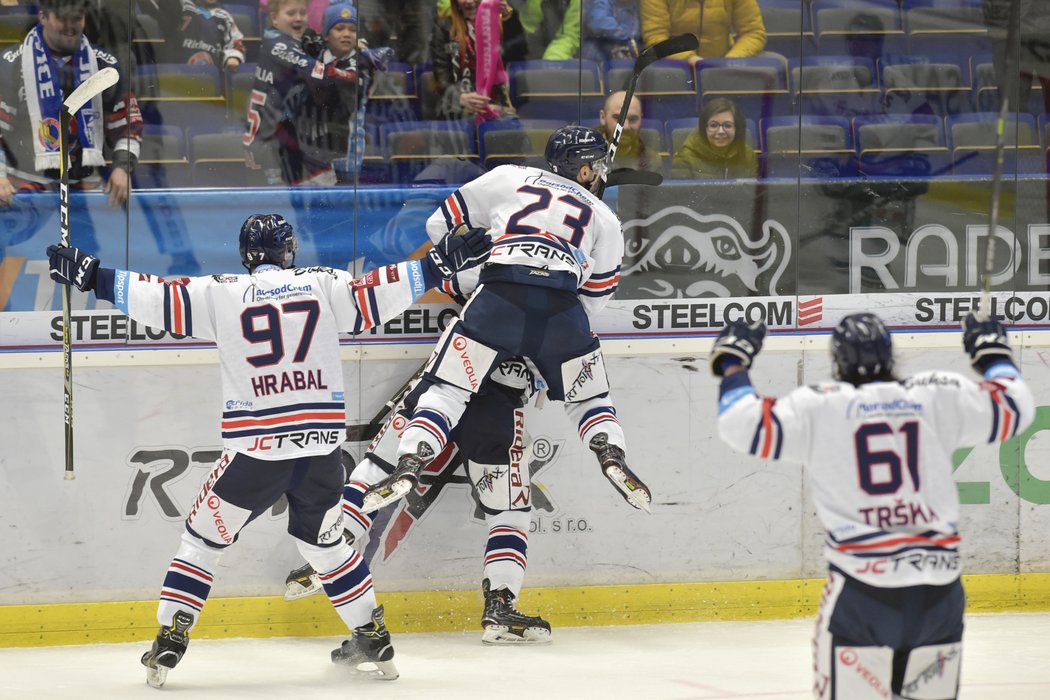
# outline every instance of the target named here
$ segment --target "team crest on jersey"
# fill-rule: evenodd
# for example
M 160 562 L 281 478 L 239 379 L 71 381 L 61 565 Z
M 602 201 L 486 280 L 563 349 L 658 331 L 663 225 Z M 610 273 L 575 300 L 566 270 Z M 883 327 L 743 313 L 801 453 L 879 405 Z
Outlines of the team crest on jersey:
M 789 234 L 779 222 L 769 219 L 762 224 L 760 237 L 749 234 L 735 218 L 719 214 L 701 214 L 687 207 L 677 205 L 665 208 L 644 219 L 629 220 L 622 225 L 626 244 L 620 289 L 642 298 L 680 298 L 744 296 L 750 294 L 779 295 L 778 285 L 790 261 L 792 244 Z
M 381 281 L 378 270 L 372 270 L 358 278 L 352 279 L 351 286 L 354 288 L 365 288 L 374 287 L 380 285 Z
M 47 152 L 53 152 L 58 151 L 60 147 L 59 142 L 60 129 L 59 120 L 49 117 L 41 120 L 38 129 L 38 140 Z

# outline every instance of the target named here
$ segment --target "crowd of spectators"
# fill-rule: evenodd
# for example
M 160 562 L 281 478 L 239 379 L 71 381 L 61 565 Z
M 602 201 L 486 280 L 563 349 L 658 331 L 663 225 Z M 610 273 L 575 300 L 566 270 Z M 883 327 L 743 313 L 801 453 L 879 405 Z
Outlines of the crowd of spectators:
M 438 155 L 425 136 L 409 154 L 384 153 L 388 134 L 396 123 L 442 121 L 469 134 L 471 143 L 458 154 L 484 169 L 481 127 L 485 122 L 534 120 L 514 86 L 514 67 L 534 60 L 578 62 L 555 64 L 564 74 L 560 108 L 539 118 L 594 124 L 611 135 L 623 101 L 622 83 L 607 79 L 614 66 L 628 64 L 645 48 L 682 32 L 698 36 L 698 51 L 672 56 L 668 63 L 686 66 L 686 84 L 695 90 L 701 68 L 712 61 L 728 59 L 775 59 L 790 76 L 789 57 L 768 50 L 763 0 L 485 0 L 15 0 L 0 0 L 0 13 L 9 18 L 23 5 L 26 24 L 15 41 L 6 34 L 0 81 L 0 204 L 8 202 L 17 190 L 49 187 L 54 136 L 49 100 L 21 99 L 28 61 L 46 59 L 62 77 L 63 95 L 83 78 L 70 60 L 94 50 L 112 59 L 125 78 L 100 107 L 122 130 L 106 129 L 94 143 L 92 134 L 79 133 L 74 142 L 78 186 L 106 186 L 115 204 L 124 202 L 146 124 L 181 128 L 186 135 L 210 127 L 225 134 L 241 129 L 246 183 L 278 185 L 327 185 L 350 181 L 384 181 L 393 171 L 378 167 L 369 171 L 368 154 L 376 163 L 392 155 L 419 155 L 421 160 Z M 723 95 L 675 103 L 677 112 L 658 111 L 654 128 L 643 128 L 642 110 L 655 111 L 663 104 L 658 91 L 630 104 L 618 156 L 624 164 L 687 179 L 753 177 L 761 173 L 754 134 L 744 125 L 784 113 L 751 113 L 752 106 Z M 185 65 L 187 77 L 211 70 L 224 108 L 221 124 L 200 124 L 176 111 L 174 103 L 194 100 L 192 93 L 172 97 L 146 68 Z M 663 130 L 663 122 L 693 116 L 697 127 L 675 148 Z M 1000 2 L 982 0 L 995 40 L 1004 21 Z M 596 93 L 588 92 L 579 76 L 587 65 L 597 65 Z M 863 40 L 884 41 L 886 31 L 864 31 Z M 62 37 L 70 46 L 57 48 L 48 37 Z M 1002 56 L 996 54 L 997 79 L 1002 83 Z M 819 0 L 800 0 L 804 11 Z M 1039 69 L 1029 69 L 1026 89 Z

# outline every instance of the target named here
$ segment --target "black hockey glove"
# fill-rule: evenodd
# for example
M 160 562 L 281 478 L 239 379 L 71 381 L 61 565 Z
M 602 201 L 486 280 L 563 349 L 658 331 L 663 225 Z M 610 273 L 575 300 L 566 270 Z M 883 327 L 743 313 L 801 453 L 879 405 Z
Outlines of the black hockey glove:
M 320 57 L 327 44 L 323 37 L 313 30 L 308 28 L 300 41 L 301 46 L 304 52 L 314 58 Z
M 745 369 L 750 367 L 754 358 L 760 351 L 766 332 L 766 325 L 761 322 L 750 324 L 740 320 L 729 323 L 720 333 L 714 345 L 709 358 L 710 370 L 714 376 L 721 377 L 728 366 L 737 364 L 742 365 Z
M 487 234 L 487 230 L 483 228 L 468 229 L 464 224 L 447 234 L 431 248 L 426 258 L 438 276 L 444 279 L 451 279 L 456 273 L 475 266 L 486 260 L 492 247 L 492 239 Z
M 81 291 L 89 291 L 95 289 L 96 274 L 100 263 L 98 259 L 82 252 L 77 248 L 51 245 L 46 249 L 49 257 L 50 277 L 61 284 L 72 285 Z
M 971 358 L 971 364 L 975 370 L 982 374 L 986 371 L 988 367 L 998 361 L 1006 360 L 1013 363 L 1012 353 L 1009 346 L 1006 330 L 1002 323 L 995 319 L 979 320 L 973 312 L 964 317 L 962 323 L 964 348 Z

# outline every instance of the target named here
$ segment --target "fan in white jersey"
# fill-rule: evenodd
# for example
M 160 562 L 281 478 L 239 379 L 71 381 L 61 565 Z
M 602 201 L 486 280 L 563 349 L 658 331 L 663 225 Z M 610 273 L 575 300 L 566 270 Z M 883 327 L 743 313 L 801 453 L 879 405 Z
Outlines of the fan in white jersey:
M 951 457 L 955 448 L 1004 441 L 1025 429 L 1034 417 L 1034 401 L 1013 360 L 1004 328 L 997 320 L 981 321 L 971 314 L 963 320 L 963 345 L 984 381 L 977 383 L 954 372 L 928 371 L 900 381 L 894 376 L 891 338 L 881 320 L 871 313 L 848 315 L 836 326 L 831 340 L 835 382 L 802 387 L 779 399 L 759 397 L 746 371 L 761 348 L 766 326 L 734 322 L 722 331 L 709 358 L 712 373 L 721 377 L 718 428 L 720 437 L 733 448 L 760 458 L 803 463 L 810 474 L 817 511 L 824 528 L 829 575 L 823 594 L 814 639 L 814 697 L 823 700 L 861 700 L 896 697 L 918 700 L 944 700 L 957 698 L 965 599 L 960 577 L 959 503 Z
M 166 573 L 157 614 L 161 627 L 151 649 L 142 656 L 149 684 L 159 688 L 186 651 L 191 632 L 212 588 L 213 577 L 225 548 L 235 542 L 241 529 L 285 495 L 289 505 L 288 529 L 301 553 L 319 573 L 326 594 L 353 636 L 332 653 L 332 661 L 358 669 L 364 663 L 379 677 L 393 680 L 398 674 L 392 660 L 394 653 L 366 563 L 343 539 L 341 498 L 344 476 L 339 450 L 345 428 L 345 402 L 338 333 L 359 333 L 399 314 L 444 277 L 484 260 L 491 245 L 483 229 L 441 239 L 424 259 L 393 264 L 356 279 L 344 271 L 321 267 L 293 268 L 298 241 L 292 227 L 278 214 L 249 216 L 240 232 L 240 257 L 249 274 L 228 274 L 167 280 L 131 271 L 102 268 L 97 259 L 75 248 L 49 246 L 51 278 L 110 302 L 140 324 L 216 342 L 221 372 L 223 454 L 205 481 L 190 510 L 180 546 Z
M 600 343 L 591 330 L 590 318 L 601 310 L 617 288 L 623 252 L 621 225 L 614 213 L 589 190 L 599 182 L 606 165 L 607 143 L 598 131 L 570 125 L 552 133 L 544 155 L 551 170 L 503 165 L 455 190 L 428 221 L 428 231 L 448 230 L 458 225 L 487 228 L 495 240 L 489 260 L 480 273 L 477 290 L 465 306 L 459 320 L 445 330 L 424 375 L 434 383 L 420 397 L 398 445 L 398 465 L 389 478 L 370 487 L 363 500 L 367 510 L 381 507 L 405 495 L 417 484 L 419 472 L 447 446 L 452 428 L 459 423 L 468 402 L 481 388 L 492 369 L 513 356 L 530 359 L 545 380 L 549 397 L 563 402 L 583 441 L 597 456 L 602 471 L 632 507 L 648 510 L 652 495 L 626 465 L 625 438 L 611 400 Z M 468 274 L 456 276 L 456 284 L 475 284 Z

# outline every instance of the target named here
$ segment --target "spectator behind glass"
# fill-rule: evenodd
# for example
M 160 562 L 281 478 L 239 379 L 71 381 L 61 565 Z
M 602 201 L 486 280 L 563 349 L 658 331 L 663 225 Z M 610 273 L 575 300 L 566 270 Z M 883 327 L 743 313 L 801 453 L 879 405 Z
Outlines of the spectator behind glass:
M 220 0 L 181 0 L 181 22 L 176 26 L 161 27 L 165 33 L 166 61 L 174 63 L 211 64 L 234 72 L 245 60 L 243 35 L 231 14 L 221 6 Z
M 303 107 L 302 129 L 299 133 L 304 153 L 314 161 L 330 163 L 337 159 L 347 158 L 353 172 L 359 172 L 365 143 L 364 116 L 363 110 L 373 83 L 374 71 L 385 69 L 387 61 L 393 53 L 389 48 L 366 49 L 360 47 L 358 35 L 358 15 L 354 6 L 347 2 L 329 5 L 324 14 L 322 24 L 323 47 L 318 47 L 317 57 L 325 66 L 332 65 L 339 69 L 358 76 L 357 81 L 335 80 L 325 81 L 307 93 L 307 100 Z
M 474 27 L 479 0 L 451 0 L 447 8 L 439 7 L 436 25 L 431 38 L 431 52 L 436 90 L 438 94 L 436 118 L 452 120 L 468 118 L 489 107 L 502 115 L 510 115 L 515 112 L 510 100 L 509 87 L 505 82 L 497 85 L 488 96 L 476 92 L 477 58 L 475 48 Z M 504 65 L 512 61 L 524 60 L 526 56 L 526 44 L 524 30 L 516 12 L 505 1 L 500 4 L 502 35 L 500 51 Z
M 326 65 L 305 51 L 301 42 L 307 28 L 307 0 L 269 0 L 270 27 L 265 31 L 248 108 L 246 131 L 244 138 L 246 164 L 250 169 L 263 170 L 270 185 L 335 185 L 336 178 L 331 160 L 321 157 L 307 145 L 323 126 L 318 123 L 319 115 L 315 110 L 304 109 L 309 97 L 335 84 L 357 85 L 357 71 L 345 70 L 333 63 Z
M 308 0 L 307 21 L 308 26 L 314 31 L 319 33 L 322 28 L 323 14 L 330 3 L 330 0 Z M 271 15 L 270 10 L 270 0 L 259 0 L 260 9 L 269 17 Z
M 601 63 L 613 59 L 631 59 L 637 57 L 641 36 L 638 0 L 593 0 L 588 3 L 582 20 L 584 28 L 581 58 Z
M 514 3 L 520 10 L 521 20 L 528 40 L 528 59 L 565 60 L 577 57 L 580 49 L 580 25 L 581 7 L 580 0 L 519 0 Z
M 746 142 L 746 124 L 738 105 L 729 98 L 711 98 L 700 111 L 698 128 L 689 134 L 679 151 L 674 154 L 672 164 L 672 177 L 679 179 L 728 179 L 757 177 L 758 171 L 757 157 L 754 151 Z
M 645 46 L 651 46 L 672 36 L 690 32 L 699 38 L 699 51 L 677 54 L 671 57 L 688 60 L 694 64 L 703 58 L 757 56 L 766 46 L 766 32 L 757 0 L 640 0 L 642 34 Z
M 623 127 L 612 168 L 628 168 L 658 172 L 662 172 L 662 158 L 659 152 L 650 148 L 639 136 L 642 123 L 642 105 L 637 97 L 633 95 Z M 599 113 L 599 131 L 610 143 L 626 95 L 626 91 L 616 91 L 609 95 Z
M 42 0 L 36 26 L 29 31 L 22 44 L 4 53 L 0 59 L 0 123 L 7 127 L 0 132 L 0 205 L 9 206 L 16 191 L 57 190 L 60 175 L 59 133 L 61 102 L 83 81 L 106 66 L 121 69 L 116 57 L 92 45 L 83 34 L 88 0 Z M 127 82 L 122 80 L 85 105 L 75 117 L 68 135 L 70 186 L 76 189 L 96 189 L 102 185 L 102 174 L 107 155 L 112 162 L 105 185 L 111 207 L 126 204 L 130 191 L 130 175 L 137 163 L 141 141 L 142 121 L 134 94 L 122 91 Z M 80 244 L 94 246 L 93 233 L 86 225 Z

